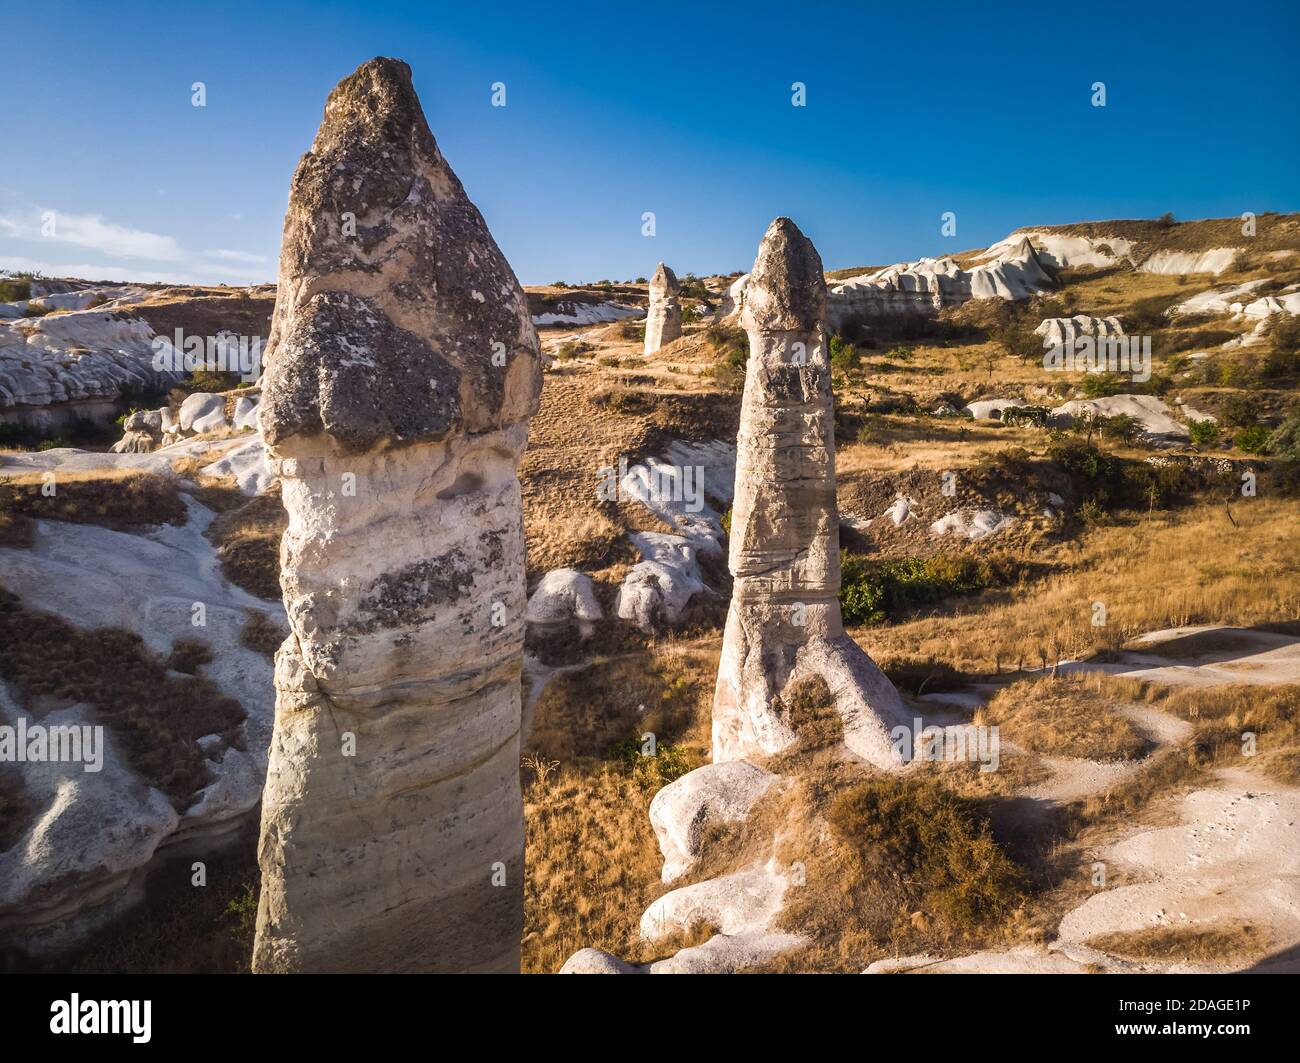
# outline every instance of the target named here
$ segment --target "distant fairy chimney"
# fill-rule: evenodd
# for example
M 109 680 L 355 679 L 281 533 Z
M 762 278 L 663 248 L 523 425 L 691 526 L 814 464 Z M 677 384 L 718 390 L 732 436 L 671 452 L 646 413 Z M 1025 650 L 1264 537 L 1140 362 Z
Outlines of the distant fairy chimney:
M 680 337 L 682 333 L 682 312 L 679 299 L 680 285 L 673 271 L 660 262 L 650 282 L 644 353 L 648 355 L 655 353 L 664 345 Z

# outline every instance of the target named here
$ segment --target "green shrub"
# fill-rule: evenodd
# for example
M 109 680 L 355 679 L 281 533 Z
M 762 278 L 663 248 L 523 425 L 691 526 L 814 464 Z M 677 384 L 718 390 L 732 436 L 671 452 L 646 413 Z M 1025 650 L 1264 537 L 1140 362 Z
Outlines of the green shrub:
M 1267 447 L 1268 452 L 1289 460 L 1300 461 L 1300 407 L 1289 414 L 1283 422 L 1269 437 Z
M 698 764 L 693 763 L 691 756 L 683 747 L 666 743 L 656 743 L 654 755 L 643 754 L 641 738 L 632 737 L 624 740 L 610 749 L 606 757 L 619 765 L 645 787 L 656 790 L 693 770 Z
M 843 340 L 837 335 L 832 335 L 830 342 L 830 363 L 833 370 L 844 373 L 859 369 L 861 362 L 861 354 L 855 346 Z
M 1258 420 L 1261 408 L 1259 400 L 1253 396 L 1241 394 L 1235 394 L 1228 397 L 1223 406 L 1222 413 L 1222 420 L 1230 426 L 1246 428 L 1255 425 Z
M 1084 376 L 1079 384 L 1081 392 L 1088 398 L 1101 398 L 1123 393 L 1128 389 L 1131 382 L 1119 374 L 1111 373 L 1089 373 Z
M 924 558 L 912 557 L 900 560 L 876 560 L 861 555 L 843 554 L 841 560 L 841 607 L 844 623 L 851 625 L 871 625 L 899 619 L 909 609 L 955 596 L 976 593 L 988 587 L 1008 582 L 1020 571 L 1014 561 L 997 557 L 979 558 L 963 555 L 936 555 Z
M 1218 439 L 1221 433 L 1220 426 L 1214 421 L 1206 419 L 1188 421 L 1188 429 L 1192 444 L 1205 445 L 1212 443 Z
M 1234 439 L 1234 444 L 1238 449 L 1248 453 L 1256 454 L 1263 453 L 1267 448 L 1270 437 L 1269 431 L 1264 425 L 1255 424 L 1238 431 Z
M 1048 407 L 1033 405 L 1005 407 L 1001 412 L 1000 419 L 1003 424 L 1015 427 L 1046 427 L 1051 419 L 1051 412 Z
M 1133 417 L 1126 414 L 1119 414 L 1111 416 L 1104 416 L 1096 418 L 1096 427 L 1103 438 L 1114 443 L 1131 443 L 1139 436 L 1141 429 L 1141 424 Z

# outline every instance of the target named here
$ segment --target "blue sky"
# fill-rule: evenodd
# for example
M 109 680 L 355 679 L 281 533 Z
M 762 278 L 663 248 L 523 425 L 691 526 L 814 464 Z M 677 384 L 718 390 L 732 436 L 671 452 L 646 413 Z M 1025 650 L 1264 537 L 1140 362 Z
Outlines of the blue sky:
M 828 268 L 875 264 L 986 245 L 1022 225 L 1173 213 L 1184 219 L 1300 209 L 1299 7 L 1289 2 L 1156 4 L 1093 2 L 1083 6 L 862 3 L 482 3 L 84 4 L 47 2 L 6 13 L 6 123 L 0 143 L 0 266 L 106 278 L 243 283 L 273 279 L 290 174 L 316 130 L 329 88 L 367 58 L 383 53 L 408 60 L 435 136 L 524 284 L 647 276 L 661 258 L 684 274 L 749 269 L 761 233 L 774 215 L 789 214 L 814 239 Z M 505 82 L 507 107 L 491 107 L 491 84 Z M 957 213 L 956 237 L 940 235 L 943 212 Z M 206 84 L 207 107 L 190 105 L 194 81 Z M 791 106 L 791 84 L 805 83 L 807 106 Z M 1091 106 L 1092 84 L 1106 84 L 1107 107 Z M 656 215 L 655 237 L 640 234 L 645 211 Z M 46 211 L 54 211 L 55 236 L 40 232 Z

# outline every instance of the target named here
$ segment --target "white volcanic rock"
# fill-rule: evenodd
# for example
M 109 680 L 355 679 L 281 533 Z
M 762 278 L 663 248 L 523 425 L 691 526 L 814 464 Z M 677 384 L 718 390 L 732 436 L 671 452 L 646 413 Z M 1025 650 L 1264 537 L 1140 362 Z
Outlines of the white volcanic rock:
M 782 953 L 805 944 L 806 939 L 800 935 L 778 932 L 760 932 L 734 935 L 717 934 L 700 945 L 688 947 L 665 959 L 642 965 L 632 965 L 600 949 L 586 948 L 576 953 L 561 967 L 560 974 L 720 974 L 734 973 L 768 962 Z
M 781 909 L 788 882 L 774 860 L 742 870 L 670 891 L 653 902 L 642 915 L 639 927 L 641 937 L 652 942 L 675 933 L 684 933 L 701 923 L 713 925 L 724 935 L 756 934 L 768 931 Z
M 212 545 L 202 534 L 215 514 L 186 496 L 188 519 L 184 525 L 164 525 L 146 535 L 124 533 L 91 524 L 38 520 L 31 548 L 0 548 L 4 584 L 30 608 L 49 612 L 83 628 L 123 628 L 140 635 L 149 651 L 164 658 L 178 639 L 199 637 L 210 645 L 214 659 L 203 671 L 227 695 L 238 700 L 246 714 L 241 728 L 244 751 L 211 749 L 213 780 L 178 817 L 167 801 L 130 772 L 110 736 L 102 772 L 60 782 L 56 775 L 25 777 L 29 799 L 51 830 L 91 823 L 103 836 L 96 845 L 63 848 L 47 868 L 43 848 L 27 858 L 19 846 L 0 856 L 0 893 L 11 880 L 13 908 L 0 903 L 0 924 L 29 951 L 45 952 L 76 944 L 105 921 L 139 899 L 139 883 L 125 872 L 146 866 L 157 847 L 169 847 L 182 838 L 200 841 L 209 848 L 229 840 L 260 802 L 272 724 L 271 665 L 263 655 L 243 645 L 240 637 L 250 608 L 283 625 L 283 610 L 224 581 Z M 83 468 L 143 464 L 157 456 L 48 451 L 27 455 L 19 467 L 60 469 L 75 457 Z M 199 629 L 191 624 L 194 602 L 204 603 L 207 624 Z M 31 862 L 29 870 L 10 872 L 9 860 Z M 33 892 L 29 895 L 18 888 L 24 882 Z
M 621 496 L 638 501 L 657 517 L 677 531 L 673 533 L 648 532 L 630 533 L 629 538 L 643 558 L 626 576 L 615 600 L 615 615 L 648 631 L 679 623 L 692 596 L 708 591 L 699 566 L 699 557 L 722 554 L 721 516 L 707 499 L 726 504 L 733 498 L 736 460 L 735 446 L 720 441 L 702 442 L 673 441 L 668 447 L 665 460 L 649 458 L 627 470 L 619 485 Z
M 233 410 L 232 425 L 236 430 L 245 430 L 258 431 L 257 412 L 260 396 L 241 395 L 236 399 Z
M 1095 893 L 1060 920 L 1058 947 L 1072 951 L 1099 935 L 1152 929 L 1195 930 L 1203 927 L 1251 925 L 1259 930 L 1267 943 L 1267 953 L 1294 968 L 1296 947 L 1300 942 L 1300 797 L 1295 790 L 1240 771 L 1222 774 L 1213 788 L 1195 790 L 1172 802 L 1181 822 L 1140 831 L 1102 849 L 1096 858 L 1124 871 L 1118 886 Z M 1265 959 L 1258 955 L 1199 965 L 1183 962 L 1142 964 L 1144 968 L 1174 972 L 1242 967 Z
M 163 409 L 150 411 L 134 411 L 123 420 L 124 437 L 111 449 L 115 453 L 145 453 L 155 450 L 161 444 L 163 436 Z
M 118 914 L 135 898 L 126 893 L 132 874 L 150 861 L 161 842 L 176 829 L 180 818 L 165 795 L 134 775 L 107 728 L 103 729 L 102 768 L 86 772 L 84 763 L 53 760 L 22 763 L 23 799 L 37 811 L 35 819 L 16 843 L 0 854 L 0 936 L 16 938 L 41 953 L 56 952 Z M 17 726 L 20 717 L 45 728 L 95 726 L 98 722 L 86 706 L 77 704 L 34 719 L 20 710 L 0 682 L 0 725 Z
M 881 519 L 888 518 L 894 527 L 899 527 L 907 521 L 917 517 L 916 509 L 917 505 L 916 501 L 910 497 L 899 496 L 881 515 Z
M 1062 345 L 1069 344 L 1082 337 L 1097 339 L 1125 336 L 1122 324 L 1117 317 L 1095 317 L 1087 315 L 1076 315 L 1068 318 L 1045 318 L 1035 330 L 1036 335 L 1043 337 L 1045 345 Z
M 1029 240 L 1042 260 L 1057 268 L 1065 268 L 1086 266 L 1106 267 L 1128 259 L 1133 246 L 1129 240 L 1118 237 L 1094 238 L 1034 230 L 1020 230 L 993 244 L 979 257 L 996 259 L 1018 247 L 1024 240 Z
M 1015 518 L 990 510 L 962 510 L 947 514 L 934 522 L 930 527 L 931 534 L 938 537 L 951 535 L 973 541 L 988 537 L 1015 525 Z
M 715 763 L 769 755 L 789 746 L 797 737 L 784 715 L 781 696 L 790 684 L 817 675 L 826 681 L 843 722 L 844 744 L 855 754 L 886 770 L 901 767 L 901 754 L 890 738 L 891 728 L 906 721 L 907 712 L 898 693 L 861 648 L 843 630 L 838 598 L 840 579 L 832 401 L 824 318 L 826 293 L 820 257 L 791 220 L 780 217 L 766 232 L 751 274 L 741 318 L 750 346 L 739 431 L 729 564 L 734 582 L 713 706 L 713 758 Z
M 203 467 L 201 471 L 204 475 L 221 478 L 233 477 L 240 491 L 247 495 L 258 495 L 268 490 L 274 481 L 274 476 L 268 463 L 266 448 L 262 438 L 258 436 L 227 451 L 217 460 Z
M 584 325 L 601 324 L 641 316 L 644 312 L 640 307 L 611 300 L 595 302 L 557 299 L 550 304 L 552 309 L 532 316 L 533 324 L 539 327 L 561 325 Z
M 680 303 L 680 285 L 673 271 L 660 262 L 649 284 L 649 300 L 646 323 L 644 354 L 648 356 L 657 352 L 665 345 L 680 337 L 682 333 L 682 309 Z
M 783 953 L 806 943 L 806 939 L 800 935 L 779 932 L 728 934 L 717 934 L 702 944 L 683 949 L 670 958 L 652 963 L 648 968 L 649 974 L 725 974 L 734 973 L 768 962 Z
M 836 330 L 852 318 L 871 318 L 903 314 L 933 316 L 946 307 L 958 306 L 972 299 L 993 298 L 1015 301 L 1054 287 L 1053 278 L 1044 270 L 1030 241 L 1023 239 L 993 261 L 970 270 L 963 269 L 951 258 L 924 258 L 915 262 L 898 264 L 860 277 L 849 278 L 832 286 L 828 292 L 826 316 L 829 327 Z
M 729 285 L 721 300 L 714 320 L 721 322 L 729 322 L 737 318 L 743 306 L 744 296 L 749 280 L 749 274 L 743 274 Z
M 620 619 L 632 621 L 644 632 L 679 623 L 690 600 L 695 594 L 707 591 L 698 563 L 698 545 L 681 536 L 652 532 L 632 532 L 628 537 L 643 558 L 625 577 L 615 598 L 614 611 Z
M 589 975 L 598 974 L 637 974 L 644 973 L 642 968 L 628 963 L 611 954 L 595 948 L 583 948 L 573 955 L 563 964 L 558 973 L 563 974 Z
M 109 413 L 124 389 L 150 390 L 169 387 L 180 380 L 184 373 L 154 369 L 154 332 L 145 322 L 95 310 L 0 322 L 0 413 L 38 423 L 56 423 L 58 418 L 81 413 Z
M 1275 314 L 1300 314 L 1300 287 L 1253 300 L 1241 307 L 1240 314 L 1244 318 L 1254 320 L 1264 320 Z
M 1025 228 L 990 246 L 981 257 L 987 259 L 998 259 L 1027 238 L 1046 262 L 1058 268 L 1089 266 L 1101 268 L 1129 261 L 1138 272 L 1172 275 L 1195 273 L 1221 273 L 1230 266 L 1240 249 L 1224 247 L 1208 249 L 1200 252 L 1163 250 L 1157 251 L 1135 262 L 1136 244 L 1125 238 L 1111 235 L 1079 236 Z
M 707 764 L 680 777 L 659 790 L 651 802 L 649 814 L 663 857 L 662 880 L 667 884 L 690 870 L 699 856 L 705 832 L 712 826 L 743 821 L 753 806 L 777 781 L 777 776 L 743 760 L 717 764 Z
M 277 708 L 258 847 L 262 881 L 253 963 L 256 971 L 518 971 L 523 913 L 523 817 L 519 778 L 520 687 L 525 611 L 522 510 L 517 470 L 541 384 L 540 355 L 524 292 L 426 125 L 406 64 L 382 57 L 364 64 L 330 93 L 320 131 L 293 175 L 259 415 L 273 473 L 279 476 L 290 521 L 281 547 L 281 582 L 292 632 L 276 658 Z
M 872 963 L 861 973 L 874 975 L 915 973 L 926 974 L 1087 974 L 1090 969 L 1085 963 L 1071 958 L 1061 951 L 1054 951 L 1038 945 L 1029 945 L 1002 951 L 985 951 L 960 957 L 946 958 L 925 954 L 879 960 Z
M 1006 409 L 1020 405 L 1018 401 L 1005 399 L 991 399 L 989 400 L 978 400 L 970 403 L 963 407 L 962 412 L 974 419 L 987 419 L 1000 420 L 1002 412 Z
M 1128 415 L 1138 421 L 1146 434 L 1157 439 L 1182 440 L 1190 438 L 1186 426 L 1172 417 L 1172 410 L 1164 401 L 1155 396 L 1145 395 L 1117 395 L 1093 399 L 1069 401 L 1051 411 L 1052 417 L 1060 419 L 1072 419 Z
M 227 426 L 224 414 L 225 398 L 222 394 L 196 392 L 185 398 L 178 411 L 178 424 L 183 433 L 201 433 L 216 430 Z
M 1197 273 L 1207 273 L 1218 274 L 1229 268 L 1241 249 L 1228 247 L 1207 249 L 1203 252 L 1162 250 L 1154 253 L 1136 266 L 1139 272 L 1167 275 L 1179 275 Z
M 572 568 L 561 568 L 546 573 L 528 600 L 526 618 L 527 625 L 545 629 L 564 629 L 575 625 L 581 638 L 589 638 L 594 629 L 594 622 L 602 618 L 602 610 L 596 597 L 590 577 Z
M 1207 291 L 1198 293 L 1171 307 L 1167 313 L 1171 317 L 1200 314 L 1223 314 L 1244 308 L 1246 297 L 1265 282 L 1266 277 L 1236 285 L 1211 289 Z

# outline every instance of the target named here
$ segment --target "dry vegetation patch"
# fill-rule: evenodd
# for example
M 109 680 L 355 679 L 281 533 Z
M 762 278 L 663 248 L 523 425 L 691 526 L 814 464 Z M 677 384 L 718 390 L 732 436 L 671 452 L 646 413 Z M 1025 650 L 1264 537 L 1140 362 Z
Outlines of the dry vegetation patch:
M 287 515 L 278 490 L 271 490 L 251 498 L 241 497 L 241 501 L 222 512 L 212 521 L 204 534 L 216 548 L 223 575 L 228 581 L 261 598 L 268 600 L 280 600 L 279 563 L 280 540 L 287 525 Z
M 1258 956 L 1269 948 L 1268 938 L 1259 928 L 1248 924 L 1184 927 L 1153 927 L 1140 930 L 1113 932 L 1093 937 L 1086 942 L 1090 947 L 1131 960 L 1168 962 L 1213 963 L 1245 956 Z
M 175 481 L 161 475 L 135 470 L 104 470 L 86 471 L 53 470 L 53 479 L 47 480 L 38 472 L 27 472 L 0 479 L 0 512 L 5 514 L 13 537 L 21 539 L 20 517 L 95 524 L 122 531 L 140 532 L 162 524 L 184 525 L 188 513 Z
M 1144 755 L 1150 743 L 1138 733 L 1127 719 L 1114 710 L 1092 677 L 1072 674 L 1023 680 L 1003 688 L 975 716 L 976 725 L 999 726 L 1001 736 L 1021 747 L 1040 754 L 1098 760 L 1132 760 Z
M 1008 589 L 993 589 L 955 602 L 949 615 L 930 616 L 861 631 L 863 644 L 879 661 L 900 658 L 940 661 L 967 675 L 992 674 L 1008 667 L 1017 670 L 1119 649 L 1131 639 L 1148 631 L 1215 623 L 1245 626 L 1300 615 L 1300 585 L 1294 561 L 1294 528 L 1300 517 L 1300 501 L 1258 498 L 1234 507 L 1231 520 L 1221 505 L 1206 504 L 1089 530 L 1080 540 L 1046 549 L 1037 556 L 1055 567 L 1048 576 Z M 1093 601 L 1106 604 L 1107 626 L 1092 627 Z
M 25 608 L 15 595 L 0 588 L 0 674 L 13 685 L 31 712 L 50 708 L 51 704 L 87 703 L 109 727 L 133 768 L 148 782 L 166 793 L 179 812 L 188 807 L 195 792 L 211 780 L 196 739 L 209 734 L 222 734 L 230 745 L 240 745 L 240 724 L 246 715 L 237 701 L 224 695 L 207 677 L 169 674 L 169 663 L 150 654 L 139 635 L 117 628 L 80 629 L 53 615 Z M 190 663 L 196 661 L 192 649 L 188 654 Z

